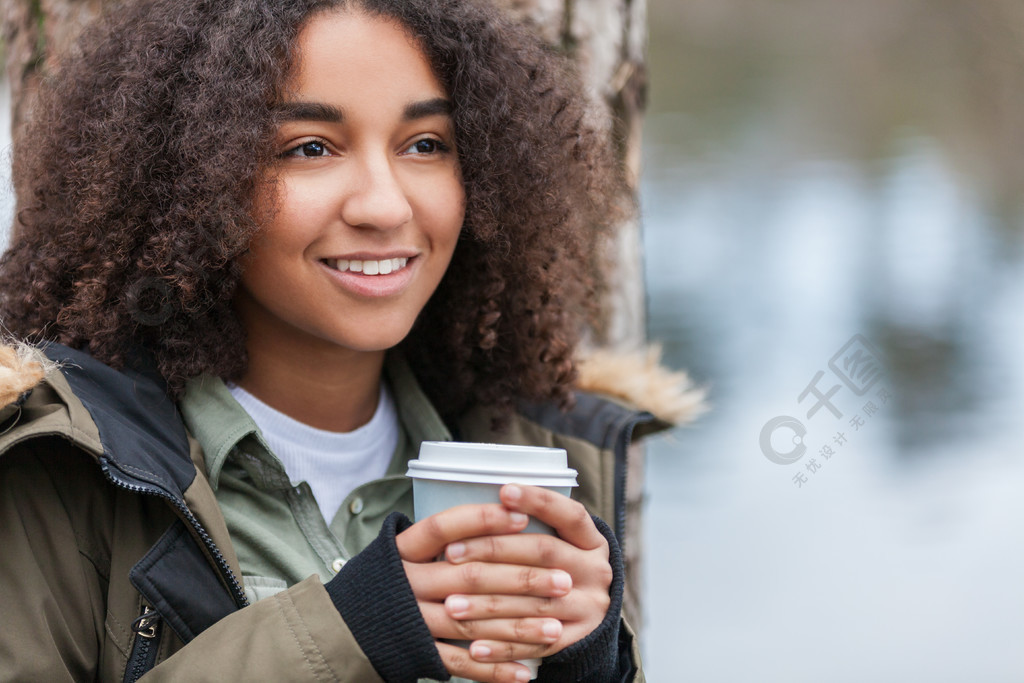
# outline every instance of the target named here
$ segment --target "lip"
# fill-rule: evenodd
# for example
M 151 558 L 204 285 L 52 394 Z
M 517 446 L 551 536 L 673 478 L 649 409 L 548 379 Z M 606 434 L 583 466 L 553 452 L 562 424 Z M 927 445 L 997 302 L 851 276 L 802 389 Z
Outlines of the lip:
M 318 261 L 319 266 L 334 283 L 355 296 L 367 298 L 385 298 L 399 295 L 409 286 L 420 264 L 419 254 L 407 252 L 390 252 L 386 254 L 370 254 L 363 251 L 336 258 L 351 260 L 383 260 L 393 258 L 409 258 L 408 262 L 404 268 L 385 275 L 370 275 L 349 271 L 342 272 L 330 267 L 322 260 Z

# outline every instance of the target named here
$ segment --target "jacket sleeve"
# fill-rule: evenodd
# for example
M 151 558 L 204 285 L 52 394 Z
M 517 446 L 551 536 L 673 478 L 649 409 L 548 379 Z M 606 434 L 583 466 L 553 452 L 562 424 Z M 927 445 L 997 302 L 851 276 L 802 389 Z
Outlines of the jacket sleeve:
M 379 537 L 344 566 L 341 572 L 324 586 L 315 576 L 234 613 L 217 622 L 144 677 L 143 681 L 299 680 L 322 681 L 386 681 L 390 683 L 415 683 L 419 678 L 449 679 L 405 574 L 395 543 L 395 535 L 410 524 L 407 518 L 395 512 L 386 519 Z

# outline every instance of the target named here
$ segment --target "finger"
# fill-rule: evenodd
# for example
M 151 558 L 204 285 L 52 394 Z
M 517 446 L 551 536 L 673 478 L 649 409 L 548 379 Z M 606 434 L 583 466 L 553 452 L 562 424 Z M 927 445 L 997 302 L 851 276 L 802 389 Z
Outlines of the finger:
M 595 561 L 593 557 L 588 557 L 587 553 L 595 553 L 598 559 L 608 562 L 608 550 L 606 542 L 594 550 L 585 551 L 559 538 L 542 534 L 521 533 L 512 535 L 490 536 L 462 540 L 448 545 L 445 551 L 445 557 L 450 563 L 457 564 L 475 561 L 528 565 L 550 568 L 561 568 L 575 574 L 574 568 L 583 568 Z
M 428 563 L 404 563 L 406 574 L 413 592 L 420 601 L 441 601 L 451 594 L 483 594 L 528 595 L 539 597 L 562 597 L 572 591 L 573 579 L 566 571 L 526 566 L 473 562 L 457 565 L 446 562 Z
M 549 598 L 526 596 L 496 595 L 468 595 L 457 594 L 448 596 L 443 603 L 445 612 L 452 620 L 474 620 L 515 618 L 525 616 L 541 618 L 547 617 L 556 619 L 562 622 L 578 620 L 585 612 L 574 591 L 567 596 L 559 598 Z
M 542 645 L 549 645 L 557 641 L 563 632 L 563 625 L 558 619 L 533 617 L 472 620 L 454 620 L 448 615 L 445 605 L 438 603 L 420 603 L 421 612 L 431 634 L 436 638 L 468 641 L 479 640 L 490 640 Z
M 475 660 L 481 662 L 504 662 L 535 658 L 541 658 L 552 653 L 552 647 L 548 645 L 541 645 L 512 642 L 485 640 L 479 640 L 472 643 L 469 649 L 471 657 Z
M 525 666 L 512 661 L 482 662 L 475 660 L 466 649 L 456 646 L 437 641 L 436 645 L 444 665 L 450 674 L 482 683 L 527 683 L 532 678 L 529 669 Z
M 508 534 L 520 532 L 526 525 L 529 519 L 526 515 L 497 504 L 478 504 L 457 506 L 431 516 L 414 524 L 396 537 L 396 543 L 399 554 L 404 560 L 415 562 L 429 562 L 443 552 L 444 547 L 450 543 L 467 538 L 493 534 Z
M 554 528 L 559 537 L 575 546 L 587 550 L 596 549 L 608 543 L 597 529 L 583 505 L 561 494 L 540 487 L 511 484 L 502 487 L 500 497 L 503 504 L 511 510 L 525 513 Z

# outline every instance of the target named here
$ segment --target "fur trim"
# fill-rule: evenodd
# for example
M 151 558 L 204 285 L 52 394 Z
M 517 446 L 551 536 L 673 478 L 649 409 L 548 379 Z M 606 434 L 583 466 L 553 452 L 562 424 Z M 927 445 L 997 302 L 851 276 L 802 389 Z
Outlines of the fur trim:
M 50 365 L 31 346 L 15 343 L 9 344 L 0 344 L 0 407 L 7 406 L 16 402 L 24 394 L 29 391 L 42 381 Z
M 592 351 L 577 361 L 579 377 L 576 385 L 578 389 L 599 393 L 624 400 L 674 425 L 681 425 L 692 421 L 707 409 L 705 402 L 706 389 L 695 387 L 686 373 L 671 371 L 660 364 L 661 347 L 653 344 L 645 350 L 629 353 L 601 350 Z

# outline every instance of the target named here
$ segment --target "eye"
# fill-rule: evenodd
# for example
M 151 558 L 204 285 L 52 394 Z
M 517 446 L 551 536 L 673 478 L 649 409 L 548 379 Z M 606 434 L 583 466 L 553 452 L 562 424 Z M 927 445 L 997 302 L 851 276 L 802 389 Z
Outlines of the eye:
M 327 156 L 329 153 L 326 143 L 320 140 L 309 140 L 285 151 L 281 156 L 292 157 L 315 158 Z
M 423 138 L 412 143 L 409 147 L 404 150 L 403 154 L 429 155 L 450 152 L 450 147 L 440 140 L 433 138 Z

